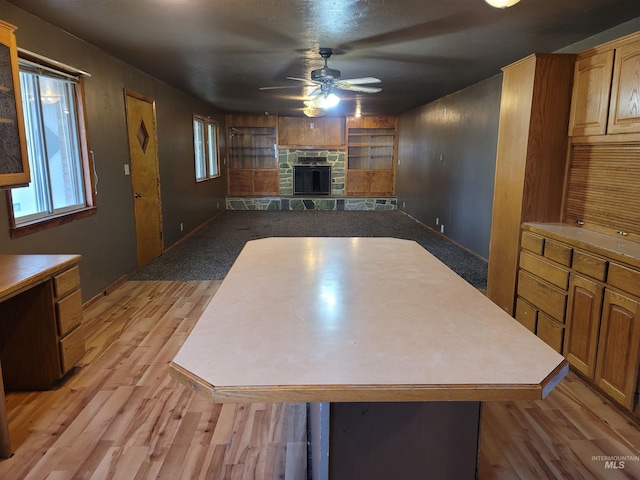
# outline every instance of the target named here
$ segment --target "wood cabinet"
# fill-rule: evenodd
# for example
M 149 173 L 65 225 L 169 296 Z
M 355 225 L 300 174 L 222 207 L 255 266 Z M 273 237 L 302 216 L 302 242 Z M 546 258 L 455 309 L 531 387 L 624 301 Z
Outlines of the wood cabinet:
M 640 62 L 640 32 L 608 43 L 582 53 L 576 62 L 569 132 L 569 136 L 611 135 L 630 133 L 640 133 Z
M 346 195 L 353 196 L 391 196 L 395 193 L 396 119 L 392 116 L 372 116 L 370 117 L 347 117 L 346 121 L 347 133 L 347 170 Z
M 575 55 L 533 55 L 503 69 L 503 83 L 499 127 L 489 257 L 487 291 L 488 297 L 513 316 L 520 247 L 520 227 L 522 222 L 539 221 L 543 222 L 560 221 L 567 146 L 567 132 Z
M 69 372 L 85 353 L 84 334 L 82 324 L 82 301 L 78 263 L 80 256 L 57 256 L 35 255 L 15 256 L 0 256 L 0 267 L 4 270 L 0 276 L 0 298 L 6 294 L 10 298 L 2 298 L 0 305 L 0 362 L 2 366 L 4 383 L 7 388 L 13 390 L 39 390 L 48 389 Z M 25 277 L 30 271 L 37 272 Z M 17 293 L 12 292 L 15 286 Z
M 620 47 L 616 49 L 611 94 L 610 111 L 607 132 L 611 134 L 624 133 L 636 133 L 640 131 L 640 40 Z
M 230 195 L 278 195 L 278 174 L 277 170 L 265 169 L 229 169 L 229 191 Z
M 552 346 L 560 336 L 548 332 L 548 325 L 558 328 L 564 323 L 563 341 L 559 351 L 565 355 L 572 368 L 620 405 L 633 412 L 637 405 L 638 377 L 640 366 L 640 244 L 629 241 L 622 241 L 610 235 L 561 224 L 525 224 L 523 228 L 516 319 Z M 562 308 L 562 296 L 567 292 L 566 312 Z M 569 275 L 568 290 L 563 289 L 565 274 Z
M 633 410 L 637 397 L 638 364 L 640 352 L 640 303 L 639 299 L 607 289 L 605 292 L 599 338 L 595 378 L 596 385 L 613 399 L 629 410 Z
M 279 137 L 279 144 L 283 146 L 306 147 L 340 147 L 345 145 L 345 122 L 344 118 L 313 118 L 291 117 L 279 117 L 278 123 Z
M 606 133 L 609 108 L 609 95 L 611 84 L 614 55 L 614 51 L 610 50 L 581 57 L 576 61 L 569 128 L 569 134 L 574 136 L 587 135 L 602 135 Z
M 595 375 L 596 356 L 600 326 L 600 319 L 603 296 L 603 285 L 580 275 L 572 275 L 569 293 L 569 303 L 567 317 L 567 334 L 565 344 L 565 356 L 573 367 L 584 375 L 593 380 Z
M 277 146 L 277 117 L 273 116 L 245 115 L 229 115 L 227 119 L 228 131 L 228 156 L 229 160 L 228 177 L 228 190 L 230 195 L 273 195 L 278 193 Z
M 16 27 L 0 20 L 0 137 L 2 141 L 0 145 L 0 188 L 14 187 L 27 185 L 30 181 L 30 176 L 25 136 L 24 122 L 21 101 L 17 49 L 14 32 Z
M 569 273 L 566 259 L 571 255 L 556 242 L 550 241 L 540 236 L 523 231 L 522 249 L 518 278 L 517 297 L 514 317 L 558 352 L 562 354 L 565 331 L 565 315 L 568 295 Z

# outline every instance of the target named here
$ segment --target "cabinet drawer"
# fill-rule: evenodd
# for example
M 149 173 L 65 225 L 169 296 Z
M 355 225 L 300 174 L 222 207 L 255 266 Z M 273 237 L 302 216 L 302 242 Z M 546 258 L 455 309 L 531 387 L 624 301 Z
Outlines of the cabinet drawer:
M 525 270 L 551 283 L 564 290 L 567 290 L 569 278 L 569 271 L 543 260 L 539 257 L 530 254 L 526 252 L 522 252 L 520 258 L 520 267 Z
M 574 250 L 573 255 L 572 267 L 576 271 L 587 275 L 597 280 L 604 281 L 606 277 L 608 263 L 607 260 L 600 258 L 578 250 Z
M 540 310 L 545 312 L 561 323 L 564 323 L 567 293 L 548 283 L 543 281 L 521 269 L 518 276 L 518 283 L 517 294 Z
M 518 321 L 533 333 L 537 332 L 536 331 L 537 314 L 538 314 L 537 310 L 521 298 L 517 298 L 516 302 L 515 317 Z
M 80 290 L 77 290 L 56 303 L 57 323 L 59 336 L 63 336 L 81 323 L 82 317 L 82 298 Z
M 80 325 L 60 341 L 60 351 L 62 375 L 66 374 L 81 359 L 85 352 L 84 333 L 82 325 Z
M 521 241 L 521 247 L 526 250 L 530 251 L 539 255 L 543 255 L 544 245 L 545 238 L 527 231 L 523 231 Z
M 552 240 L 546 239 L 544 243 L 544 251 L 543 255 L 547 258 L 563 265 L 569 267 L 571 266 L 572 254 L 572 248 L 568 246 L 558 242 Z
M 636 296 L 640 296 L 640 272 L 614 263 L 609 264 L 608 283 L 612 286 Z
M 79 268 L 75 266 L 58 275 L 54 277 L 54 293 L 56 297 L 60 297 L 73 290 L 79 287 L 80 283 Z
M 540 311 L 538 317 L 537 336 L 559 353 L 562 354 L 562 350 L 564 338 L 564 327 L 556 322 L 550 317 Z

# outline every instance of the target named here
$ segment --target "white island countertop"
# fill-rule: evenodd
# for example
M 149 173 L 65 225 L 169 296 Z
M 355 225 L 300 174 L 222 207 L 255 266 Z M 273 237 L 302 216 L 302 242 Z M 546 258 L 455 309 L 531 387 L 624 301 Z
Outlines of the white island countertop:
M 566 360 L 414 241 L 386 238 L 296 238 L 266 238 L 248 242 L 207 308 L 171 364 L 172 375 L 217 402 L 331 402 L 542 399 L 568 372 Z

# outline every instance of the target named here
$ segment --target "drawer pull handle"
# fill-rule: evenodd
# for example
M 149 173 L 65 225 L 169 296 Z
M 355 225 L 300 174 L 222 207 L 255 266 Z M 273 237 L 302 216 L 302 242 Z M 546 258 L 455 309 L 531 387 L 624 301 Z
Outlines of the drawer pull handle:
M 584 221 L 581 221 L 579 220 L 575 222 L 579 225 L 584 225 Z
M 616 232 L 620 235 L 625 236 L 629 235 L 628 234 L 627 232 L 621 231 Z

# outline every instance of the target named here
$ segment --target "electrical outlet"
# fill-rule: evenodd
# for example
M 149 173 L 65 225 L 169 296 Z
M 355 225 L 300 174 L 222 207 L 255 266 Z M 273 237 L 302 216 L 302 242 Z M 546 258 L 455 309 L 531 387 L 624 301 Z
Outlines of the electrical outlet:
M 439 217 L 436 217 L 435 220 L 435 225 L 438 226 L 440 224 Z
M 124 164 L 124 173 L 126 176 L 130 175 L 130 168 L 129 164 Z
M 219 202 L 216 203 L 216 208 L 219 209 L 220 207 Z
M 402 203 L 402 208 L 405 208 L 406 207 L 406 203 L 404 200 Z
M 445 228 L 444 224 L 441 224 L 440 226 L 440 230 L 442 234 L 444 234 Z
M 180 231 L 184 231 L 184 227 L 183 223 L 180 223 Z

